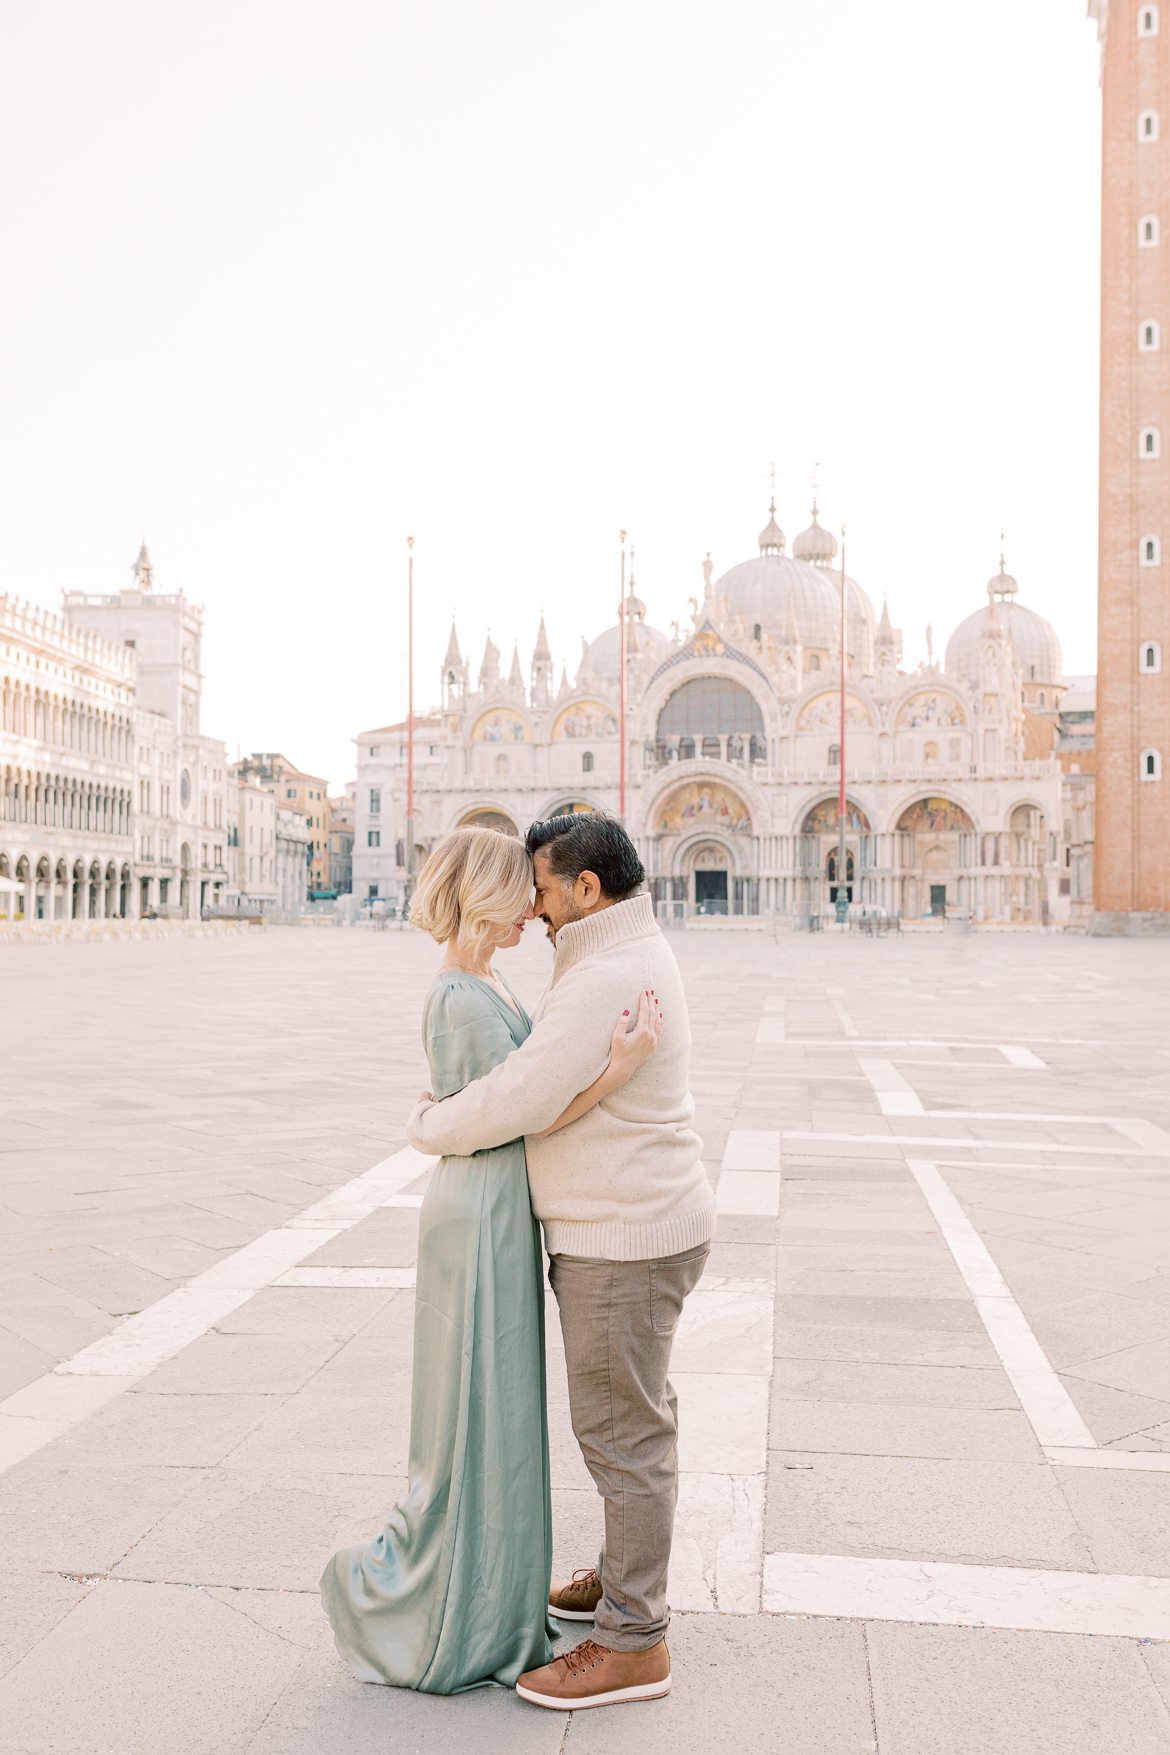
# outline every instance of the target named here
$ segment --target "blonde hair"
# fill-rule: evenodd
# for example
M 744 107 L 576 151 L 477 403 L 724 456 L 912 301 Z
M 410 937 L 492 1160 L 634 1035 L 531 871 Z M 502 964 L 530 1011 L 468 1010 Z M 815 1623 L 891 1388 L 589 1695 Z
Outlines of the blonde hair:
M 488 955 L 498 939 L 494 929 L 514 923 L 524 912 L 530 899 L 533 881 L 531 861 L 521 840 L 494 829 L 473 826 L 456 829 L 437 844 L 423 866 L 410 906 L 410 923 L 443 944 L 454 937 L 461 952 L 475 961 Z

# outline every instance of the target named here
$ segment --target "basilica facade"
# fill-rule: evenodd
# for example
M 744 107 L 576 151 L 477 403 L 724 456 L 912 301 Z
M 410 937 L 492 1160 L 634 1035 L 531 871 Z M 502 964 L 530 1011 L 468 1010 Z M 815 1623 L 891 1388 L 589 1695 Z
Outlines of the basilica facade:
M 842 752 L 840 682 L 842 576 L 836 539 L 816 515 L 790 548 L 773 505 L 754 554 L 717 578 L 708 557 L 688 628 L 653 629 L 634 585 L 626 599 L 628 766 L 626 821 L 643 859 L 661 917 L 788 915 L 808 919 L 828 911 L 843 880 L 850 904 L 904 918 L 959 916 L 977 922 L 1079 923 L 1092 899 L 1074 894 L 1063 827 L 1070 763 L 1061 751 L 1064 680 L 1059 640 L 1050 624 L 1024 605 L 1004 562 L 947 643 L 943 659 L 904 669 L 901 634 L 855 579 L 845 577 L 845 726 Z M 415 863 L 452 827 L 478 822 L 521 833 L 530 820 L 563 811 L 620 810 L 620 608 L 618 622 L 584 645 L 576 677 L 556 676 L 542 621 L 526 676 L 517 650 L 506 674 L 491 638 L 475 675 L 451 630 L 436 708 L 415 718 Z M 354 892 L 360 899 L 398 904 L 406 881 L 406 725 L 397 723 L 360 734 L 357 750 Z M 843 758 L 847 799 L 846 870 L 839 874 L 838 796 Z

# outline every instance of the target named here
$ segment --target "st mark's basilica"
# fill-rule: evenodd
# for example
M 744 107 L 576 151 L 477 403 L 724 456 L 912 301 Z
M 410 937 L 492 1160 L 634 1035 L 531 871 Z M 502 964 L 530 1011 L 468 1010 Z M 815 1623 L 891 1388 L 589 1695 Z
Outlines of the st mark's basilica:
M 634 584 L 627 596 L 628 826 L 636 841 L 662 918 L 822 914 L 836 897 L 840 760 L 840 573 L 837 540 L 817 517 L 789 545 L 772 505 L 755 553 L 716 578 L 707 558 L 702 600 L 690 599 L 691 621 L 667 634 L 649 625 Z M 1091 679 L 1063 679 L 1060 642 L 1051 624 L 1025 605 L 1001 555 L 999 570 L 948 639 L 943 660 L 903 669 L 901 633 L 856 580 L 846 577 L 846 746 L 848 816 L 846 886 L 851 904 L 908 919 L 945 915 L 987 922 L 1078 923 L 1091 904 L 1092 800 L 1076 757 L 1092 718 Z M 457 824 L 481 823 L 520 833 L 530 820 L 566 810 L 619 810 L 621 633 L 620 620 L 584 644 L 576 676 L 557 679 L 542 620 L 526 678 L 517 649 L 506 674 L 491 638 L 474 673 L 453 626 L 441 674 L 440 707 L 415 715 L 415 861 Z M 354 893 L 359 900 L 396 906 L 405 885 L 406 725 L 394 723 L 358 737 Z

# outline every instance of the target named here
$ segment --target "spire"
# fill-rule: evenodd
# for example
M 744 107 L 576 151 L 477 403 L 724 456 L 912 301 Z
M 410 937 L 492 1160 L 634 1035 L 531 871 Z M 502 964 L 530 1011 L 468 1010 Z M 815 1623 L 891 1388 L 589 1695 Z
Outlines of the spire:
M 875 646 L 882 647 L 892 647 L 896 644 L 889 616 L 887 600 L 883 599 L 883 607 L 878 629 L 875 639 Z
M 462 663 L 462 656 L 457 635 L 455 620 L 453 619 L 444 663 L 447 668 L 458 669 Z
M 1013 597 L 1018 593 L 1018 582 L 1014 577 L 1006 572 L 1004 545 L 1004 532 L 1001 528 L 1000 539 L 999 572 L 988 580 L 987 587 L 988 595 L 992 600 Z
M 514 643 L 513 657 L 509 677 L 509 686 L 522 692 L 524 688 L 523 676 L 518 651 L 518 645 Z
M 562 666 L 562 676 L 557 695 L 557 700 L 560 701 L 568 697 L 571 692 L 570 684 L 567 673 L 567 666 Z
M 481 689 L 499 681 L 499 650 L 493 642 L 489 631 L 486 641 L 480 672 L 479 683 Z
M 134 581 L 137 588 L 143 591 L 150 591 L 153 585 L 152 572 L 152 566 L 146 544 L 145 537 L 143 537 L 138 555 L 133 567 Z
M 544 618 L 542 613 L 532 660 L 532 704 L 537 707 L 546 707 L 550 704 L 553 682 L 553 663 L 546 630 Z
M 785 537 L 776 520 L 776 505 L 774 495 L 771 500 L 769 523 L 759 535 L 759 545 L 761 554 L 769 554 L 782 555 L 785 547 Z

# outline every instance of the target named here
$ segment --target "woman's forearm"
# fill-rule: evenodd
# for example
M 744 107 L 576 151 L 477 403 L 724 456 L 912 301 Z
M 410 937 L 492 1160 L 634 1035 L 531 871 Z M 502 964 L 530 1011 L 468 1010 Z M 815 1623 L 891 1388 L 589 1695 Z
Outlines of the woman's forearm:
M 616 1071 L 612 1061 L 593 1083 L 577 1095 L 549 1127 L 530 1136 L 539 1139 L 545 1138 L 576 1121 L 624 1083 L 628 1077 Z

